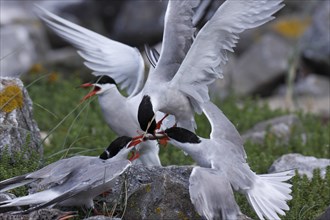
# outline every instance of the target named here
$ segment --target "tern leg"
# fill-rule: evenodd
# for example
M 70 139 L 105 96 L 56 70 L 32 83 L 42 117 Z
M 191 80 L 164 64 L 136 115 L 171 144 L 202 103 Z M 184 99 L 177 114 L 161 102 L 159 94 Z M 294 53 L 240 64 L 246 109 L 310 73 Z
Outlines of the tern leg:
M 167 114 L 165 114 L 163 118 L 157 122 L 156 126 L 156 130 L 159 130 L 161 126 L 164 119 L 169 116 L 168 112 Z

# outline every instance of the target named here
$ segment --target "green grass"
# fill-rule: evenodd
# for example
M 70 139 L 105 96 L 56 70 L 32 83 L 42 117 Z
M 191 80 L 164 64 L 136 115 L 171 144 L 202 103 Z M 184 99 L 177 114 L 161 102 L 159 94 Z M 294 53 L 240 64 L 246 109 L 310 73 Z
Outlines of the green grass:
M 34 103 L 34 116 L 41 131 L 50 132 L 50 145 L 44 145 L 45 164 L 52 162 L 61 158 L 78 154 L 89 155 L 99 155 L 116 136 L 107 126 L 103 120 L 97 100 L 80 104 L 80 100 L 88 91 L 75 88 L 82 83 L 77 77 L 70 77 L 64 80 L 60 76 L 60 80 L 50 80 L 46 78 L 41 79 L 27 89 Z M 257 144 L 247 141 L 245 148 L 251 168 L 257 173 L 266 173 L 273 161 L 285 153 L 300 153 L 307 156 L 313 156 L 321 158 L 329 158 L 329 139 L 330 127 L 328 122 L 324 123 L 317 116 L 297 113 L 302 122 L 303 131 L 306 135 L 306 143 L 300 139 L 301 129 L 293 128 L 293 134 L 288 144 L 279 143 L 273 135 L 268 134 L 263 144 Z M 321 179 L 316 170 L 315 177 L 310 181 L 305 177 L 294 177 L 292 181 L 293 185 L 293 199 L 289 204 L 291 209 L 283 219 L 313 219 L 322 213 L 330 203 L 330 171 L 329 168 L 325 179 Z M 273 111 L 266 105 L 261 106 L 256 104 L 258 100 L 251 98 L 242 100 L 232 97 L 224 101 L 216 101 L 218 105 L 241 133 L 252 127 L 255 123 L 278 116 L 288 114 L 284 111 Z M 175 165 L 193 164 L 192 160 L 174 147 L 170 146 L 161 149 L 160 157 L 163 165 L 177 164 Z M 204 115 L 197 117 L 198 131 L 199 136 L 208 137 L 211 128 Z M 35 169 L 39 166 L 34 165 L 22 170 L 16 162 L 16 165 L 11 164 L 11 169 L 16 172 L 6 172 L 0 178 L 6 178 Z M 247 203 L 246 199 L 240 195 L 236 195 L 242 212 L 254 218 L 257 216 Z M 7 160 L 1 160 L 1 172 L 9 167 L 3 167 Z M 38 75 L 29 76 L 29 82 L 39 77 Z M 28 163 L 21 165 L 27 167 Z

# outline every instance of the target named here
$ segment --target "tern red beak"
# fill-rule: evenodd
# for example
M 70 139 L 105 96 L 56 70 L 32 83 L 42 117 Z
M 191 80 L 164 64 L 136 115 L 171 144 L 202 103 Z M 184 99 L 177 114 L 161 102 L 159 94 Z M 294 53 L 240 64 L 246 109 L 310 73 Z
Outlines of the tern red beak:
M 91 87 L 95 86 L 91 83 L 85 83 L 81 85 L 78 87 L 84 88 Z
M 129 145 L 128 144 L 128 148 L 133 147 L 141 143 L 142 142 L 144 141 L 141 139 L 134 139 L 133 137 L 133 139 Z
M 95 95 L 96 95 L 96 94 L 100 89 L 99 87 L 94 85 L 90 83 L 87 83 L 83 84 L 79 87 L 83 88 L 92 87 L 94 86 L 94 89 L 91 91 L 85 96 L 81 99 L 81 102 L 83 102 L 89 98 Z

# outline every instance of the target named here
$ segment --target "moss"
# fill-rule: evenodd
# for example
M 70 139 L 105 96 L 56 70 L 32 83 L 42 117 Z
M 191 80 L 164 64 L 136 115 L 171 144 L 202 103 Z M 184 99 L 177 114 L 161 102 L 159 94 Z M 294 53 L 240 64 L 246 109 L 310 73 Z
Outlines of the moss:
M 38 152 L 30 151 L 27 143 L 22 147 L 20 152 L 16 151 L 10 153 L 7 146 L 1 149 L 0 170 L 0 181 L 16 176 L 28 173 L 34 171 L 38 169 L 40 165 L 39 160 L 40 162 L 40 156 Z M 10 191 L 17 196 L 21 196 L 26 194 L 27 192 L 25 187 L 19 187 Z
M 18 108 L 22 108 L 23 106 L 23 95 L 22 91 L 19 86 L 15 85 L 8 85 L 1 91 L 0 92 L 0 110 L 6 113 L 9 113 Z

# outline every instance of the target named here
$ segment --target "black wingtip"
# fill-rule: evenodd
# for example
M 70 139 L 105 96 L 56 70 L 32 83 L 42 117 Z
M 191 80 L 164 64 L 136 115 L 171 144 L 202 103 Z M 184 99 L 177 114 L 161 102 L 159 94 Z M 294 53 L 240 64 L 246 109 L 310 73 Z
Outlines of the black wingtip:
M 138 121 L 140 125 L 140 128 L 144 131 L 146 131 L 151 134 L 153 134 L 156 128 L 156 123 L 154 119 L 153 120 L 154 116 L 153 107 L 150 98 L 150 96 L 146 95 L 145 95 L 142 99 L 139 106 L 138 113 Z M 148 130 L 147 130 L 148 124 L 152 119 L 152 122 Z
M 192 144 L 200 143 L 201 141 L 199 137 L 194 133 L 184 128 L 178 127 L 173 127 L 165 130 L 166 135 L 170 138 L 182 143 L 194 143 Z
M 115 140 L 111 142 L 107 149 L 99 156 L 99 158 L 105 160 L 113 157 L 117 155 L 119 151 L 125 147 L 131 140 L 132 142 L 132 138 L 127 136 L 122 136 L 115 139 Z

